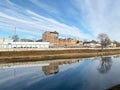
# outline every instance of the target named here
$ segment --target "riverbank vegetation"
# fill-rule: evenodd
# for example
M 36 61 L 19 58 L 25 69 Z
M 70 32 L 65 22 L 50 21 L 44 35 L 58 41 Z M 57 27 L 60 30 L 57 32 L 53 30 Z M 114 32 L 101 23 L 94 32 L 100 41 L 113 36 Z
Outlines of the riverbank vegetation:
M 120 90 L 120 84 L 118 85 L 117 85 L 109 89 L 106 90 Z
M 120 49 L 103 49 L 105 50 L 98 49 L 100 50 L 94 49 L 72 49 L 70 50 L 49 50 L 33 51 L 1 51 L 0 54 L 0 62 L 20 62 L 29 61 L 33 61 L 48 60 L 60 59 L 64 59 L 79 58 L 85 58 L 97 56 L 108 55 L 120 54 Z

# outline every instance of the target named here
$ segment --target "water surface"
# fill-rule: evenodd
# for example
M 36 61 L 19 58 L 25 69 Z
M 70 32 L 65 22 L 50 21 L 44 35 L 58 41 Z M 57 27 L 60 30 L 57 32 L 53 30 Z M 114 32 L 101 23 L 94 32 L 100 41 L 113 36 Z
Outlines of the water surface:
M 120 84 L 120 58 L 117 54 L 117 56 L 98 57 L 85 59 L 73 59 L 65 60 L 45 61 L 33 62 L 21 63 L 4 63 L 0 64 L 0 90 L 104 90 L 118 84 Z

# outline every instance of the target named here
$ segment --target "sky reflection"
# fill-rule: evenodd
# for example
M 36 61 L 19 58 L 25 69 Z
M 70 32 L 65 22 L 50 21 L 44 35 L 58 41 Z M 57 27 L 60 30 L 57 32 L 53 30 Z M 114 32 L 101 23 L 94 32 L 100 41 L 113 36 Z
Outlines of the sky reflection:
M 0 64 L 0 90 L 54 90 L 79 90 L 103 90 L 110 87 L 120 83 L 120 77 L 119 79 L 120 74 L 119 70 L 120 66 L 120 58 L 115 56 L 113 57 L 100 57 L 91 59 L 87 59 L 79 60 L 81 59 L 65 60 L 58 60 L 50 62 L 50 61 L 43 62 L 39 62 L 29 63 L 29 65 L 24 63 L 23 67 L 22 66 L 23 63 L 19 63 L 9 64 L 9 68 L 7 65 L 8 64 Z

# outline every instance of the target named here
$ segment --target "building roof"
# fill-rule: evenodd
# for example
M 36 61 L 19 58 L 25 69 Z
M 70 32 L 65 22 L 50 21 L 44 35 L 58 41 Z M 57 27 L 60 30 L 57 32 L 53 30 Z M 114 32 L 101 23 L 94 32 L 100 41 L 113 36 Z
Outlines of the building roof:
M 87 44 L 92 43 L 97 44 L 98 42 L 94 40 L 90 41 L 83 42 L 83 44 Z
M 22 39 L 19 41 L 24 42 L 35 42 L 33 40 L 29 39 Z
M 35 42 L 42 42 L 42 39 L 40 39 Z
M 99 43 L 97 41 L 93 40 L 89 42 L 93 43 Z
M 56 31 L 53 31 L 55 32 L 51 32 L 49 33 L 60 34 Z

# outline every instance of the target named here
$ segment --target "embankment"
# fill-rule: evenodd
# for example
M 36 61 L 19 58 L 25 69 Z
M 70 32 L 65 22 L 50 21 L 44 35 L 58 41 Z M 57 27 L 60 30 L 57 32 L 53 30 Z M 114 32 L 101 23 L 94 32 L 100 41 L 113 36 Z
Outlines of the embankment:
M 55 49 L 57 50 L 48 50 L 32 51 L 34 50 L 30 51 L 0 51 L 0 62 L 21 62 L 32 61 L 36 61 L 49 60 L 60 59 L 64 59 L 79 58 L 85 58 L 104 55 L 109 55 L 120 54 L 120 49 L 104 49 L 103 51 L 94 49 L 75 49 L 63 50 L 59 50 Z

